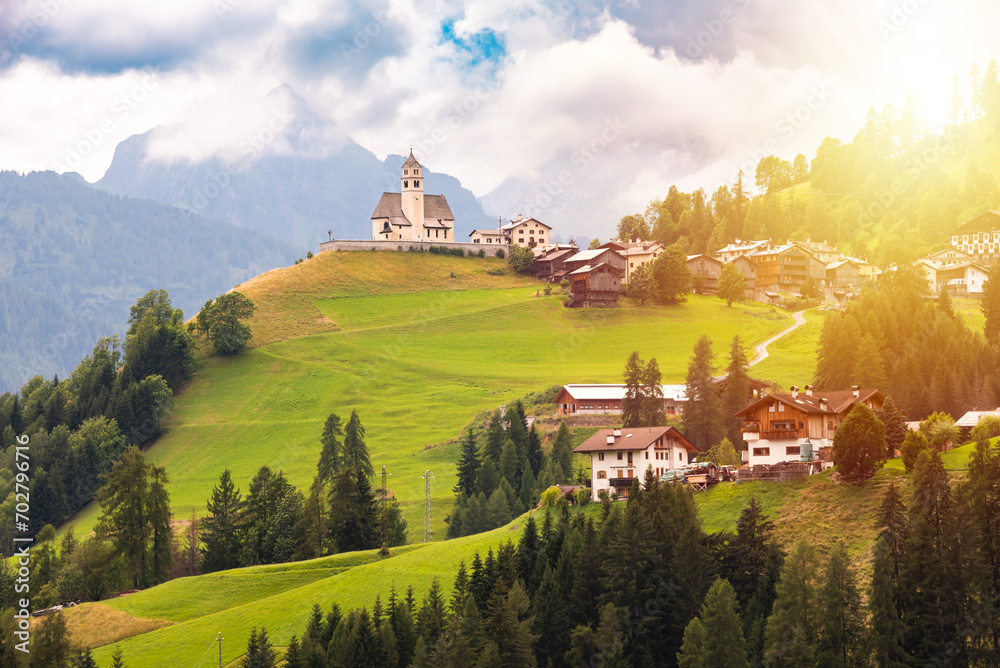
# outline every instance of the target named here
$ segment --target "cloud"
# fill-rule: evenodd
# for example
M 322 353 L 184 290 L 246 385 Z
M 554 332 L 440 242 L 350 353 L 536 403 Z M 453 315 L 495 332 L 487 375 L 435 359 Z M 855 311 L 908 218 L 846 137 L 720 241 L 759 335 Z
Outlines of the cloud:
M 150 5 L 129 0 L 3 0 L 0 8 L 0 150 L 9 169 L 59 168 L 76 147 L 89 151 L 77 168 L 91 181 L 103 174 L 118 140 L 162 126 L 149 140 L 153 159 L 195 161 L 234 154 L 273 119 L 276 95 L 300 106 L 281 85 L 288 83 L 319 116 L 268 145 L 271 151 L 317 151 L 351 137 L 380 155 L 402 152 L 413 142 L 430 168 L 455 175 L 480 195 L 507 183 L 494 198 L 511 208 L 549 194 L 547 213 L 570 220 L 584 210 L 595 229 L 663 194 L 669 186 L 714 188 L 770 151 L 789 159 L 800 151 L 810 156 L 825 135 L 852 137 L 869 105 L 900 104 L 909 89 L 921 96 L 933 128 L 943 121 L 952 74 L 996 56 L 992 31 L 1000 18 L 1000 6 L 986 0 L 949 3 L 849 0 L 837 3 L 737 0 L 184 0 Z M 157 85 L 138 102 L 128 97 L 151 76 Z M 103 125 L 99 143 L 87 149 L 87 137 Z

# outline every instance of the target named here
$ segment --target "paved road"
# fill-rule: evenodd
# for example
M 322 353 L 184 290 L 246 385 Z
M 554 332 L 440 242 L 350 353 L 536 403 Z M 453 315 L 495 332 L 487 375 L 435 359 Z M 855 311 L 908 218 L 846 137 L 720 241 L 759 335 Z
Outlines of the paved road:
M 747 365 L 751 367 L 765 360 L 769 355 L 767 349 L 769 345 L 787 335 L 807 322 L 802 312 L 793 312 L 793 318 L 796 323 L 762 343 L 754 347 L 755 358 Z

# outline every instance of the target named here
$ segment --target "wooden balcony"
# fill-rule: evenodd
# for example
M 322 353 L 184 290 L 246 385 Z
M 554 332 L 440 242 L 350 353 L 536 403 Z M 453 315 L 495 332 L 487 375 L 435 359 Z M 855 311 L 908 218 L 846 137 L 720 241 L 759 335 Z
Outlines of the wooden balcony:
M 779 440 L 798 439 L 807 437 L 804 429 L 796 429 L 794 430 L 782 430 L 760 431 L 760 439 L 765 440 Z
M 632 483 L 635 478 L 623 478 L 611 477 L 613 478 L 608 478 L 608 482 L 611 487 L 624 488 L 630 487 Z

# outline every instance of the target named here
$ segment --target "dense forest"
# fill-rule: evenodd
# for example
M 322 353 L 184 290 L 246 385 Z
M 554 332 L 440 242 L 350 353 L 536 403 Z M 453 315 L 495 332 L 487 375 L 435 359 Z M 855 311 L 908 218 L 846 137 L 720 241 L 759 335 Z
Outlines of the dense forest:
M 822 556 L 807 540 L 784 546 L 774 539 L 774 524 L 754 498 L 742 510 L 733 533 L 705 533 L 690 489 L 660 484 L 649 470 L 642 485 L 637 477 L 627 502 L 571 505 L 566 497 L 552 500 L 528 518 L 518 544 L 507 543 L 458 567 L 449 597 L 436 580 L 420 603 L 411 588 L 392 589 L 386 601 L 376 598 L 371 608 L 303 607 L 296 612 L 305 624 L 288 642 L 283 664 L 289 668 L 355 668 L 631 666 L 739 667 L 760 666 L 995 666 L 1000 660 L 1000 549 L 996 522 L 1000 514 L 1000 455 L 985 438 L 977 443 L 967 478 L 951 481 L 936 450 L 922 451 L 908 480 L 909 502 L 894 482 L 884 487 L 878 518 L 879 537 L 870 548 L 871 570 L 861 575 L 842 542 Z M 280 665 L 267 629 L 253 629 L 240 667 L 268 668 Z M 44 651 L 69 655 L 76 650 L 56 632 L 62 622 L 57 614 L 46 621 L 38 635 Z M 9 646 L 0 645 L 0 656 L 11 656 Z
M 955 79 L 951 104 L 951 122 L 939 136 L 930 133 L 915 97 L 909 96 L 901 110 L 889 103 L 880 111 L 870 108 L 864 125 L 850 142 L 829 137 L 820 144 L 811 163 L 803 154 L 789 162 L 773 155 L 761 159 L 754 174 L 739 173 L 731 185 L 723 185 L 710 194 L 701 188 L 687 194 L 672 186 L 665 197 L 651 201 L 645 211 L 623 217 L 618 229 L 618 239 L 649 238 L 668 246 L 678 242 L 687 254 L 713 252 L 737 239 L 824 240 L 848 254 L 859 256 L 882 266 L 910 262 L 946 244 L 948 231 L 988 209 L 1000 207 L 1000 189 L 994 156 L 1000 143 L 1000 87 L 996 62 L 991 62 L 984 72 L 974 65 L 968 74 Z
M 117 197 L 93 188 L 76 175 L 0 172 L 0 375 L 0 391 L 11 391 L 36 374 L 67 376 L 97 339 L 123 332 L 131 303 L 153 287 L 168 287 L 177 306 L 193 314 L 204 301 L 263 271 L 292 263 L 297 252 L 283 242 L 153 202 Z

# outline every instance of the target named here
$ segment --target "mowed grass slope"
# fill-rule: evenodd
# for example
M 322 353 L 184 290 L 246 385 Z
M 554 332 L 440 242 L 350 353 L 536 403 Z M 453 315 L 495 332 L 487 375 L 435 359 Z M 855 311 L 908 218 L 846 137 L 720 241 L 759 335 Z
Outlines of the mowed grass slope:
M 210 357 L 178 398 L 166 432 L 148 451 L 148 458 L 167 467 L 172 508 L 177 518 L 204 514 L 206 501 L 221 472 L 228 467 L 243 492 L 259 466 L 282 470 L 294 484 L 306 490 L 313 477 L 320 450 L 319 436 L 326 416 L 335 411 L 345 420 L 355 408 L 365 425 L 373 466 L 389 468 L 388 486 L 401 501 L 412 539 L 420 539 L 423 527 L 424 471 L 431 470 L 436 537 L 444 536 L 444 518 L 451 508 L 458 445 L 449 443 L 474 416 L 531 392 L 570 382 L 620 382 L 624 362 L 633 350 L 658 360 L 665 382 L 683 382 L 693 345 L 703 333 L 714 339 L 718 371 L 723 370 L 729 342 L 736 333 L 750 346 L 789 326 L 791 318 L 760 305 L 729 308 L 720 299 L 694 296 L 677 306 L 624 309 L 565 309 L 559 297 L 536 296 L 542 284 L 522 278 L 488 275 L 486 270 L 506 267 L 502 261 L 393 252 L 385 253 L 323 253 L 302 264 L 268 273 L 241 287 L 259 303 L 253 326 L 261 339 L 285 337 L 231 358 Z M 91 531 L 99 511 L 93 503 L 75 519 L 78 531 Z M 315 326 L 334 330 L 295 337 Z M 378 295 L 356 296 L 366 285 Z M 414 291 L 424 285 L 435 291 Z
M 411 585 L 419 602 L 437 578 L 446 596 L 450 596 L 456 571 L 462 560 L 468 565 L 477 551 L 484 554 L 508 541 L 518 542 L 525 519 L 524 515 L 507 526 L 485 533 L 449 541 L 409 546 L 394 551 L 395 556 L 380 559 L 376 552 L 354 553 L 302 563 L 340 563 L 353 565 L 325 568 L 328 576 L 293 587 L 274 586 L 274 581 L 294 573 L 308 573 L 309 569 L 263 571 L 253 568 L 181 579 L 123 598 L 80 606 L 71 613 L 97 617 L 100 612 L 128 613 L 143 619 L 162 613 L 171 614 L 171 606 L 183 611 L 184 621 L 119 642 L 130 668 L 159 668 L 164 665 L 192 667 L 214 665 L 205 659 L 217 633 L 222 632 L 226 641 L 223 646 L 223 662 L 231 662 L 244 653 L 250 632 L 255 627 L 265 626 L 273 642 L 280 646 L 287 644 L 293 634 L 301 636 L 312 605 L 319 604 L 326 613 L 335 602 L 345 610 L 360 606 L 371 607 L 377 595 L 386 602 L 393 585 L 401 597 Z M 228 594 L 219 578 L 226 580 L 253 578 L 262 582 L 254 585 L 262 595 L 247 601 L 240 590 Z M 100 666 L 108 666 L 115 646 L 108 645 L 94 652 Z M 216 602 L 216 610 L 199 609 L 194 616 L 187 616 L 204 596 Z M 216 648 L 210 658 L 215 662 L 218 656 Z

